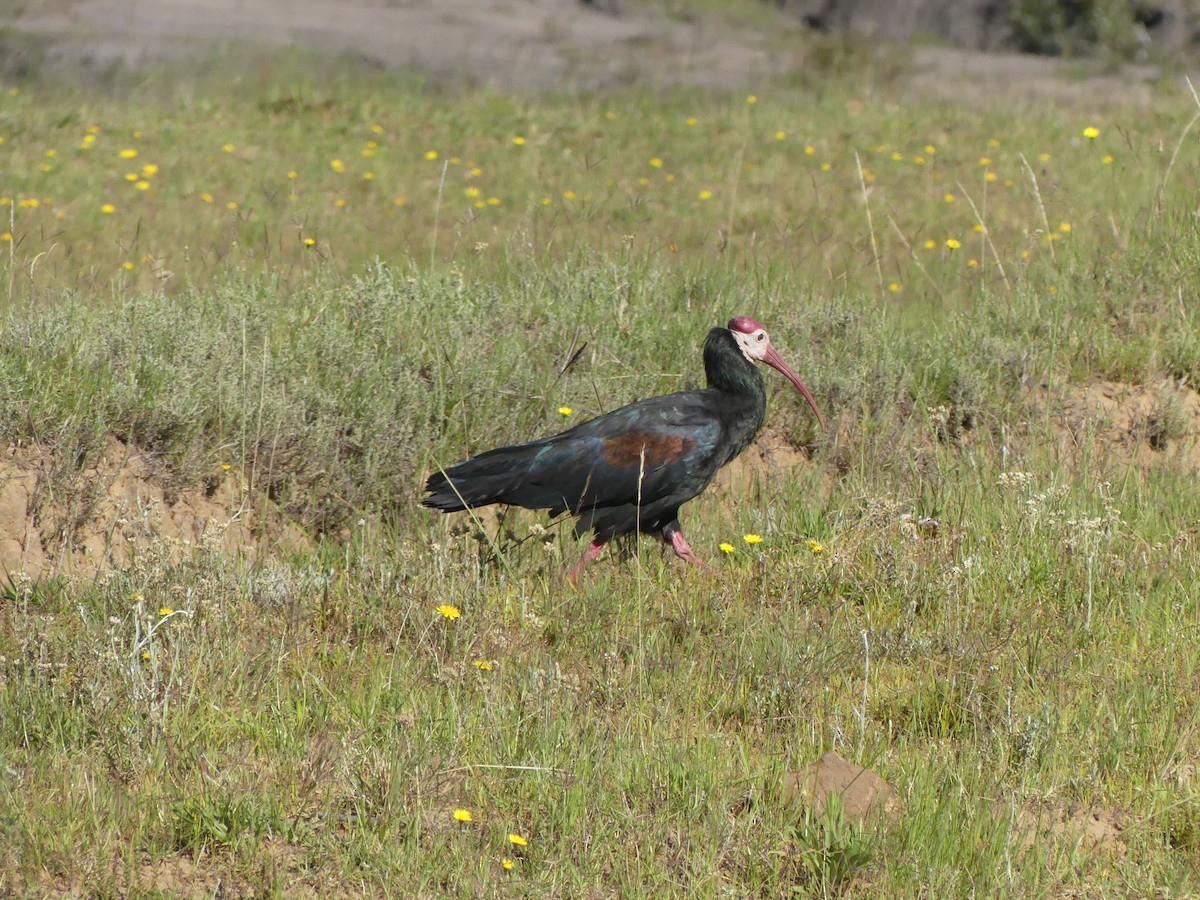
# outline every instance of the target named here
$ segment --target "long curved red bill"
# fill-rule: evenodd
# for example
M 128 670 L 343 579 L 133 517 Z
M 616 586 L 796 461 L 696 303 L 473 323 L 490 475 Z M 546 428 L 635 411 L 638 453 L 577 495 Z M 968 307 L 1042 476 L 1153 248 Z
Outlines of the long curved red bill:
M 816 415 L 823 429 L 825 425 L 823 417 L 811 393 L 797 375 L 784 361 L 773 346 L 768 346 L 763 361 L 786 377 L 803 395 Z

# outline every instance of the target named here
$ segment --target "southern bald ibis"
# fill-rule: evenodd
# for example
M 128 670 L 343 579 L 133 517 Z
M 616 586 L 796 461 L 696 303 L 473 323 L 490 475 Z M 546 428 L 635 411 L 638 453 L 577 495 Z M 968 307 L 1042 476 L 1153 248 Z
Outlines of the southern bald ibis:
M 597 558 L 606 542 L 634 530 L 659 534 L 681 559 L 696 565 L 704 565 L 685 539 L 677 516 L 680 506 L 703 492 L 721 468 L 744 451 L 762 427 L 766 410 L 766 389 L 756 362 L 766 363 L 787 377 L 808 402 L 823 427 L 825 423 L 811 393 L 775 350 L 764 327 L 746 315 L 731 319 L 726 328 L 713 328 L 706 337 L 703 354 L 708 387 L 641 400 L 541 440 L 490 450 L 430 475 L 422 505 L 448 512 L 500 503 L 550 511 L 551 516 L 568 511 L 577 518 L 576 536 L 594 532 L 584 556 L 567 574 L 573 583 L 586 565 Z

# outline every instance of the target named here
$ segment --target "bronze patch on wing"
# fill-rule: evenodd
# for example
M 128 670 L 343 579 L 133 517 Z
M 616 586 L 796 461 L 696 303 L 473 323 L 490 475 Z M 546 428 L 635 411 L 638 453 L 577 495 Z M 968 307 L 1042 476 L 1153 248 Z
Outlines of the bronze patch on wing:
M 611 465 L 625 467 L 640 467 L 644 456 L 646 469 L 651 469 L 675 461 L 692 449 L 696 443 L 693 439 L 678 435 L 665 435 L 647 431 L 633 431 L 603 442 L 602 447 L 603 458 Z

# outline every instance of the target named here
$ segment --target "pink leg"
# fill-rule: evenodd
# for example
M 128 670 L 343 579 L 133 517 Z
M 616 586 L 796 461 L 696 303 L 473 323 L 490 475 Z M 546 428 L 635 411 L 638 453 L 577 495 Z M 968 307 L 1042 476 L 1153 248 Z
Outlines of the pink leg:
M 692 564 L 702 568 L 707 568 L 706 563 L 696 555 L 684 537 L 681 531 L 675 530 L 670 533 L 670 543 L 676 555 L 680 558 Z
M 600 556 L 604 546 L 604 542 L 594 540 L 589 543 L 582 558 L 567 572 L 567 579 L 570 584 L 575 585 L 580 574 L 587 565 L 594 561 Z

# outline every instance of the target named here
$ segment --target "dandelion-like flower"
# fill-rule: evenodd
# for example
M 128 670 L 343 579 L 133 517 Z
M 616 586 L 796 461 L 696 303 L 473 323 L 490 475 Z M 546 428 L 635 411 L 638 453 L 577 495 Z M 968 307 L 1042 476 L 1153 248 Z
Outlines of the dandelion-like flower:
M 166 617 L 174 613 L 174 609 L 169 606 L 163 606 L 157 611 L 161 617 Z
M 298 179 L 299 175 L 297 171 L 293 170 L 289 170 L 286 174 L 286 176 L 289 180 L 293 180 Z
M 649 161 L 649 166 L 656 168 L 662 168 L 664 164 L 663 160 L 658 157 L 652 157 Z
M 522 847 L 527 846 L 527 840 L 521 835 L 514 833 L 510 833 L 508 836 L 508 840 L 513 846 Z
M 1088 126 L 1082 132 L 1084 137 L 1090 140 L 1097 138 L 1100 134 L 1100 130 L 1094 126 Z
M 231 464 L 227 463 L 223 463 L 221 467 L 224 472 L 227 472 L 231 470 Z
M 1105 154 L 1101 160 L 1102 164 L 1107 165 L 1111 165 L 1114 161 L 1114 156 Z
M 824 550 L 824 546 L 818 541 L 814 539 L 807 540 L 807 547 L 813 555 L 820 555 Z
M 155 175 L 159 172 L 159 167 L 155 164 L 145 164 L 142 168 L 142 173 L 144 177 L 149 178 Z
M 115 213 L 115 206 L 110 203 L 105 203 L 100 208 L 101 213 L 108 215 Z
M 200 194 L 200 198 L 203 202 L 208 203 L 212 203 L 214 199 L 213 195 L 208 192 L 204 192 Z
M 503 869 L 507 871 L 512 870 L 515 866 L 515 862 L 510 858 L 505 857 L 501 859 L 501 865 Z
M 758 99 L 756 95 L 751 94 L 747 96 L 746 101 L 747 105 L 754 105 L 757 103 Z
M 458 619 L 461 615 L 460 609 L 455 606 L 447 604 L 443 604 L 436 608 L 436 612 L 445 618 L 452 621 Z
M 226 143 L 221 148 L 223 152 L 228 153 L 233 153 L 236 148 L 232 143 Z
M 950 238 L 945 241 L 945 247 L 952 251 L 961 248 L 961 243 L 957 240 L 953 238 Z
M 954 194 L 947 192 L 943 198 L 944 202 L 949 203 L 955 202 L 956 198 Z
M 763 537 L 755 533 L 748 533 L 743 536 L 743 540 L 749 545 L 755 545 L 763 542 Z
M 493 671 L 493 664 L 491 661 L 484 659 L 479 659 L 474 661 L 475 667 L 482 671 Z
M 306 237 L 303 242 L 306 247 L 311 247 L 315 245 L 317 239 L 310 237 Z
M 137 157 L 138 153 L 137 149 L 133 148 L 124 148 L 118 154 L 121 159 L 132 159 Z
M 933 239 L 928 239 L 924 242 L 923 246 L 925 249 L 930 250 L 935 249 L 937 245 Z
M 472 813 L 468 810 L 463 808 L 458 808 L 453 811 L 453 818 L 460 823 L 469 823 L 473 821 Z
M 707 200 L 711 199 L 713 195 L 711 190 L 705 189 L 700 191 L 698 195 L 700 200 Z
M 339 158 L 335 158 L 330 161 L 330 168 L 335 172 L 340 174 L 344 172 L 346 167 L 344 161 Z
M 431 149 L 425 152 L 425 159 L 429 161 L 435 161 L 438 157 L 438 151 Z
M 775 134 L 775 139 L 778 141 L 782 141 L 786 139 L 787 135 L 786 131 L 778 130 Z
M 521 135 L 515 135 L 512 139 L 512 143 L 517 146 L 523 146 L 526 142 L 526 138 Z
M 565 417 L 572 415 L 574 411 L 573 408 L 564 405 L 559 407 L 558 410 L 559 414 Z
M 1067 222 L 1062 222 L 1058 227 L 1059 232 L 1066 234 L 1070 233 L 1072 231 L 1072 227 L 1071 223 Z
M 887 286 L 887 290 L 892 293 L 898 293 L 901 289 L 901 285 L 896 282 L 890 282 Z

